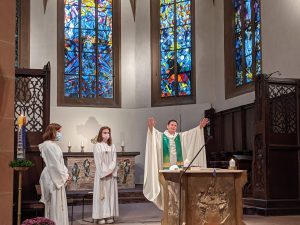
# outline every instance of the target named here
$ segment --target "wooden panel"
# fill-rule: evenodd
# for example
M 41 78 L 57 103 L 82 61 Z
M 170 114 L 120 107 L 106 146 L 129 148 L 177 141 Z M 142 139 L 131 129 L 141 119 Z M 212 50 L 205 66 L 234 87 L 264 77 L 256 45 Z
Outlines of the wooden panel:
M 39 200 L 36 194 L 35 185 L 39 183 L 39 179 L 43 168 L 43 162 L 37 145 L 43 142 L 42 135 L 49 123 L 50 119 L 50 63 L 45 65 L 43 69 L 16 69 L 15 76 L 16 87 L 15 92 L 15 121 L 20 114 L 25 114 L 27 118 L 26 131 L 26 146 L 25 155 L 26 159 L 30 160 L 34 163 L 34 167 L 23 173 L 23 200 Z M 15 146 L 17 142 L 17 127 L 15 122 Z M 15 184 L 18 184 L 16 172 L 14 178 Z M 17 185 L 14 185 L 14 190 L 17 194 Z M 15 194 L 14 198 L 14 202 L 18 201 Z
M 298 171 L 298 148 L 292 150 L 290 149 L 286 149 L 285 150 L 283 146 L 280 150 L 270 149 L 269 156 L 269 164 L 268 168 L 269 180 L 269 191 L 270 191 L 269 195 L 271 199 L 298 199 L 299 197 L 298 190 L 299 192 Z
M 255 110 L 253 106 L 252 108 L 247 109 L 245 112 L 245 121 L 244 119 L 245 124 L 246 140 L 245 139 L 246 143 L 245 149 L 248 151 L 253 151 L 253 147 L 254 133 L 254 125 L 255 121 L 254 118 L 255 114 Z
M 242 111 L 238 111 L 233 113 L 233 132 L 234 146 L 233 150 L 237 151 L 242 150 L 243 150 L 243 141 L 245 138 L 245 136 L 243 136 L 243 132 L 242 117 Z
M 234 150 L 233 133 L 233 114 L 226 114 L 223 119 L 224 127 L 224 134 L 223 132 L 224 138 L 224 151 L 229 152 L 234 152 L 235 148 Z

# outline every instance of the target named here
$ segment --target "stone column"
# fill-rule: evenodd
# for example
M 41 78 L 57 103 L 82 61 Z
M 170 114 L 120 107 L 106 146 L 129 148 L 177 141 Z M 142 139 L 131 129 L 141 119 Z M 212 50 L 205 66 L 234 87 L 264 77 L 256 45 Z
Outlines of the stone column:
M 15 85 L 15 27 L 16 5 L 15 0 L 11 0 L 7 1 L 0 1 L 0 175 L 1 179 L 0 192 L 0 197 L 1 201 L 0 208 L 0 225 L 12 225 L 13 201 L 13 170 L 8 165 L 14 156 L 14 107 Z

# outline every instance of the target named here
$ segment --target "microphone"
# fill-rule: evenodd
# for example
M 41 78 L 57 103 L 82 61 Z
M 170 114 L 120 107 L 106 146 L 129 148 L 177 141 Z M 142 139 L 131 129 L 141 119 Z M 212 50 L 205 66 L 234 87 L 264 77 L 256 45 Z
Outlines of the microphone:
M 281 71 L 275 71 L 269 74 L 266 74 L 266 79 L 268 79 L 274 74 L 278 74 L 279 76 L 283 75 L 279 72 Z
M 255 76 L 259 78 L 264 77 L 266 81 L 268 79 L 274 74 L 278 74 L 278 76 L 281 76 L 282 75 L 280 71 L 275 71 L 268 74 L 264 73 L 262 73 L 258 74 Z
M 207 140 L 206 141 L 200 149 L 199 149 L 197 153 L 185 169 L 181 172 L 179 180 L 179 210 L 178 221 L 178 225 L 180 225 L 181 215 L 181 196 L 182 182 L 182 178 L 183 176 L 190 167 L 197 157 L 201 152 L 207 144 L 209 141 L 213 139 L 213 136 L 208 136 Z
M 203 145 L 199 150 L 197 153 L 188 165 L 183 171 L 181 174 L 181 175 L 180 179 L 183 175 L 184 174 L 185 174 L 187 170 L 191 167 L 192 163 L 194 162 L 197 157 L 201 152 L 205 146 L 206 146 L 209 141 L 213 139 L 213 136 L 208 136 L 207 140 L 206 141 Z

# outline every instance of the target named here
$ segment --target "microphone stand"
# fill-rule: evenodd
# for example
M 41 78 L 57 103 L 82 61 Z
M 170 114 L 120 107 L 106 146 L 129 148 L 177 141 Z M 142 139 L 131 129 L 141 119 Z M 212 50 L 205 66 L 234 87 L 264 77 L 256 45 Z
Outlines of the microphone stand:
M 213 137 L 211 136 L 209 136 L 205 143 L 203 145 L 199 150 L 192 160 L 184 170 L 180 173 L 179 184 L 179 210 L 178 221 L 178 225 L 180 225 L 181 215 L 181 200 L 182 184 L 182 178 L 183 176 L 186 172 L 191 166 L 192 164 L 203 149 L 207 144 Z

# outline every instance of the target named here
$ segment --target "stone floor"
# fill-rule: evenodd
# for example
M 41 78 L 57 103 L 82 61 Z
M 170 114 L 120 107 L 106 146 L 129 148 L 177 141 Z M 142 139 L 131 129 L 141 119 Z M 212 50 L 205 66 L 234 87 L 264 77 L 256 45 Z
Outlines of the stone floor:
M 120 217 L 117 219 L 115 224 L 130 225 L 160 225 L 160 221 L 162 217 L 162 212 L 155 207 L 152 203 L 132 203 L 128 204 L 120 204 Z M 269 217 L 255 216 L 244 215 L 244 220 L 246 225 L 300 225 L 300 216 L 273 216 Z M 84 209 L 84 218 L 82 221 L 82 206 L 74 206 L 74 218 L 73 225 L 89 225 L 94 224 L 91 217 L 92 213 L 92 209 L 91 205 L 87 205 Z M 71 214 L 71 208 L 69 208 L 69 214 Z

